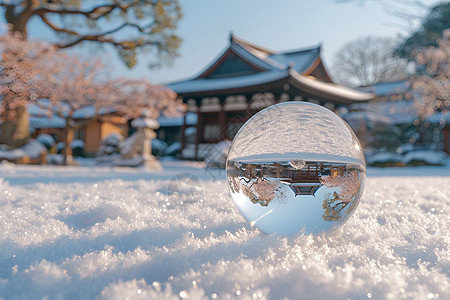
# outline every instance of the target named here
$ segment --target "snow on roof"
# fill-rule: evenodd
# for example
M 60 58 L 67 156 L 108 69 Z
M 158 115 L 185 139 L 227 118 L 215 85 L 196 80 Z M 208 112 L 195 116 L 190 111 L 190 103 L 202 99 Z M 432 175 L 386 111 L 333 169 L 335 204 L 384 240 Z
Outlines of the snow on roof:
M 319 58 L 320 47 L 315 47 L 317 48 L 313 48 L 300 51 L 285 53 L 279 53 L 269 56 L 269 58 L 278 62 L 283 65 L 287 66 L 292 63 L 294 64 L 293 68 L 299 73 L 303 73 L 311 64 Z
M 287 67 L 282 64 L 278 63 L 278 62 L 268 58 L 266 54 L 261 54 L 261 52 L 257 52 L 254 50 L 249 49 L 239 44 L 235 43 L 231 45 L 231 47 L 235 52 L 246 60 L 264 69 L 269 70 L 276 68 L 279 69 L 284 69 Z
M 231 43 L 237 43 L 246 47 L 247 48 L 259 53 L 259 55 L 268 55 L 273 54 L 276 52 L 274 51 L 269 49 L 258 45 L 256 45 L 233 34 L 232 35 L 231 33 L 230 38 Z
M 98 109 L 93 106 L 86 106 L 74 112 L 73 117 L 75 119 L 88 119 L 93 117 L 99 113 L 101 114 L 99 115 L 103 115 L 115 112 L 115 109 L 111 107 L 103 107 L 99 109 Z
M 408 89 L 408 86 L 407 81 L 398 81 L 394 82 L 390 82 L 380 83 L 373 85 L 374 91 L 377 96 L 385 96 L 400 92 L 403 92 Z
M 282 70 L 288 68 L 289 65 L 293 63 L 296 71 L 300 73 L 304 72 L 319 56 L 320 52 L 320 47 L 316 47 L 294 51 L 284 52 L 276 52 L 272 51 L 269 53 L 266 51 L 262 51 L 247 43 L 244 43 L 239 40 L 233 40 L 233 41 L 230 47 L 239 53 L 240 55 L 249 60 L 256 65 L 266 69 L 273 69 L 274 67 Z
M 367 92 L 372 92 L 381 97 L 384 96 L 388 96 L 397 93 L 405 92 L 409 87 L 408 82 L 403 80 L 404 81 L 385 82 L 377 83 L 373 85 L 372 86 L 359 88 L 359 90 Z
M 270 70 L 272 71 L 261 72 L 256 74 L 236 77 L 219 78 L 213 79 L 200 78 L 177 82 L 168 85 L 169 88 L 173 90 L 177 93 L 183 93 L 203 91 L 211 91 L 225 89 L 238 88 L 266 83 L 285 77 L 289 74 L 284 70 Z
M 286 52 L 275 52 L 262 49 L 235 37 L 231 35 L 231 44 L 229 49 L 231 49 L 245 60 L 256 66 L 267 71 L 263 71 L 255 74 L 234 77 L 216 78 L 209 78 L 197 77 L 193 79 L 175 82 L 167 86 L 179 94 L 188 93 L 203 92 L 232 89 L 259 85 L 281 79 L 290 76 L 295 85 L 301 89 L 305 88 L 314 94 L 319 93 L 326 94 L 332 97 L 344 98 L 355 101 L 367 101 L 373 98 L 373 94 L 338 85 L 337 84 L 327 83 L 300 75 L 309 67 L 320 58 L 320 46 L 308 49 Z M 217 59 L 207 68 L 207 70 L 219 60 Z M 220 57 L 222 58 L 227 49 Z
M 116 110 L 112 107 L 102 107 L 97 112 L 97 108 L 93 106 L 86 106 L 76 110 L 73 114 L 73 119 L 88 119 L 94 116 L 99 112 L 102 115 L 111 113 Z M 30 116 L 40 117 L 49 115 L 49 108 L 52 104 L 46 99 L 42 99 L 35 103 L 28 104 L 28 109 Z M 60 109 L 64 112 L 65 108 L 63 105 Z
M 200 78 L 174 83 L 167 86 L 178 93 L 201 92 L 245 87 L 267 83 L 290 76 L 294 85 L 297 85 L 301 89 L 305 88 L 314 92 L 319 92 L 334 96 L 351 99 L 357 101 L 367 101 L 373 98 L 373 94 L 359 91 L 354 89 L 332 83 L 323 82 L 319 80 L 302 75 L 293 70 L 273 70 L 255 74 L 237 77 L 218 78 L 213 79 Z
M 31 116 L 31 114 L 29 118 L 30 124 L 30 129 L 36 129 L 41 128 L 39 129 L 48 128 L 64 128 L 66 123 L 67 122 L 63 119 L 55 115 L 49 116 L 51 117 L 45 116 L 38 117 L 34 116 Z
M 161 127 L 182 126 L 183 124 L 183 117 L 176 117 L 168 118 L 166 117 L 162 116 L 158 118 L 158 121 Z M 197 114 L 192 112 L 188 112 L 186 115 L 186 124 L 189 125 L 193 125 L 197 124 Z
M 239 51 L 239 53 L 246 57 L 250 57 L 255 64 L 264 64 L 263 68 L 267 68 L 267 64 L 278 69 L 285 69 L 292 63 L 294 63 L 296 71 L 300 73 L 304 72 L 319 56 L 320 52 L 320 46 L 291 51 L 278 52 L 266 49 L 232 35 L 231 44 L 230 48 Z
M 357 122 L 360 121 L 364 121 L 365 123 L 382 124 L 390 124 L 392 120 L 388 117 L 380 113 L 371 111 L 352 111 L 342 115 L 342 118 L 349 123 Z
M 314 78 L 302 75 L 291 69 L 289 73 L 293 79 L 296 80 L 292 82 L 300 88 L 305 88 L 330 95 L 331 96 L 337 96 L 351 99 L 355 101 L 367 101 L 372 99 L 374 95 L 371 93 L 362 92 L 348 87 L 332 83 L 323 82 Z
M 167 86 L 178 93 L 183 93 L 244 87 L 269 82 L 281 78 L 287 74 L 279 73 L 288 69 L 290 65 L 299 73 L 303 73 L 307 68 L 319 58 L 320 51 L 320 47 L 287 52 L 276 52 L 262 49 L 238 38 L 232 36 L 230 46 L 204 70 L 208 70 L 230 49 L 244 60 L 266 71 L 255 74 L 237 77 L 221 78 L 214 78 L 208 79 L 197 76 L 193 79 L 175 82 Z
M 400 100 L 396 101 L 389 101 L 372 103 L 368 103 L 352 105 L 350 109 L 356 109 L 356 111 L 352 111 L 343 115 L 344 119 L 357 119 L 358 117 L 362 119 L 368 119 L 372 116 L 379 116 L 378 121 L 383 120 L 387 120 L 389 124 L 396 125 L 413 123 L 418 117 L 416 109 L 414 107 L 414 102 L 410 100 Z M 435 124 L 442 122 L 450 123 L 450 111 L 444 111 L 442 112 L 438 112 L 426 118 L 425 121 Z
M 30 130 L 33 131 L 39 128 L 41 129 L 46 128 L 64 128 L 66 123 L 65 119 L 60 117 L 53 113 L 49 112 L 48 106 L 50 106 L 50 102 L 45 99 L 41 99 L 38 103 L 34 103 L 28 104 L 28 108 L 30 124 Z M 88 106 L 80 109 L 74 112 L 73 117 L 75 119 L 87 119 L 91 118 L 97 114 L 97 109 L 93 106 Z M 114 112 L 114 108 L 101 108 L 99 111 L 102 115 Z

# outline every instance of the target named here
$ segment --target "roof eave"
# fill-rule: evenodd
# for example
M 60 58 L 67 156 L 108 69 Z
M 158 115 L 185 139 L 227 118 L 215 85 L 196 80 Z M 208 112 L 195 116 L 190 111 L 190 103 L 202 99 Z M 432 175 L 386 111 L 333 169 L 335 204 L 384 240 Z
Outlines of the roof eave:
M 289 70 L 289 83 L 293 86 L 309 94 L 317 96 L 317 97 L 333 101 L 338 104 L 347 104 L 345 105 L 356 103 L 367 102 L 375 98 L 375 94 L 371 93 L 366 93 L 355 90 L 351 88 L 339 85 L 332 83 L 328 83 L 320 81 L 316 79 L 310 78 L 298 73 L 294 70 Z
M 176 91 L 179 96 L 185 99 L 203 97 L 211 97 L 225 95 L 223 96 L 232 95 L 240 95 L 249 93 L 249 94 L 272 88 L 281 88 L 287 81 L 289 77 L 288 71 L 285 76 L 281 76 L 275 79 L 242 86 L 230 87 L 222 88 L 208 89 L 188 91 Z

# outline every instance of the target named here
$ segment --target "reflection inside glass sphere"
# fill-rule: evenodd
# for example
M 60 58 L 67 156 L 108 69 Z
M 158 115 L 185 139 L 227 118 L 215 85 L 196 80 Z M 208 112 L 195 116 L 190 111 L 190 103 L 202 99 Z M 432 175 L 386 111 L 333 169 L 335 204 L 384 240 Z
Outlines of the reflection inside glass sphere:
M 227 175 L 231 192 L 239 210 L 252 226 L 256 226 L 265 233 L 293 233 L 302 231 L 315 234 L 325 231 L 333 230 L 339 223 L 343 223 L 359 203 L 360 196 L 365 178 L 365 168 L 361 164 L 353 163 L 292 160 L 276 161 L 259 160 L 255 158 L 242 158 L 238 160 L 229 160 L 227 166 Z

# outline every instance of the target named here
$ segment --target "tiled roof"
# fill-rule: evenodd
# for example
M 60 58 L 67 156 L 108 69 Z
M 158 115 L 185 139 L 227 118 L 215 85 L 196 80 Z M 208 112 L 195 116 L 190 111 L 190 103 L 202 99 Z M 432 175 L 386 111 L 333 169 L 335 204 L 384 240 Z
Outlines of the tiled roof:
M 262 72 L 250 75 L 236 77 L 218 78 L 215 79 L 199 78 L 177 82 L 168 85 L 168 87 L 178 93 L 201 92 L 245 87 L 267 83 L 288 76 L 288 70 L 272 70 L 270 71 Z
M 236 88 L 245 87 L 267 83 L 288 76 L 288 69 L 293 68 L 296 72 L 301 73 L 305 72 L 317 59 L 320 59 L 320 47 L 315 47 L 298 51 L 282 52 L 276 52 L 258 47 L 232 35 L 230 46 L 214 61 L 205 69 L 208 70 L 213 66 L 230 50 L 245 61 L 263 71 L 254 74 L 241 76 L 218 78 L 204 78 L 202 74 L 194 78 L 169 84 L 168 87 L 179 93 L 202 92 Z

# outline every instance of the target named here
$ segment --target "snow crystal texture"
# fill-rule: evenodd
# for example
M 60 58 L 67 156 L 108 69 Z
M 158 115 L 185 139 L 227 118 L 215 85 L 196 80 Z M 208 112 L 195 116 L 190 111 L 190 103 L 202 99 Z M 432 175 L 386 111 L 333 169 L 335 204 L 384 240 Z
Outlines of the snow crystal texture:
M 450 200 L 450 169 L 441 167 L 395 170 L 390 178 L 387 170 L 369 170 L 365 194 L 358 209 L 349 221 L 332 236 L 295 236 L 265 235 L 250 227 L 235 207 L 227 188 L 224 171 L 205 169 L 200 165 L 180 162 L 163 162 L 165 170 L 159 174 L 137 169 L 123 169 L 92 167 L 43 167 L 0 164 L 0 299 L 284 299 L 450 299 L 449 218 Z M 182 183 L 184 178 L 190 179 L 173 189 L 173 178 Z M 414 173 L 421 176 L 405 177 Z

